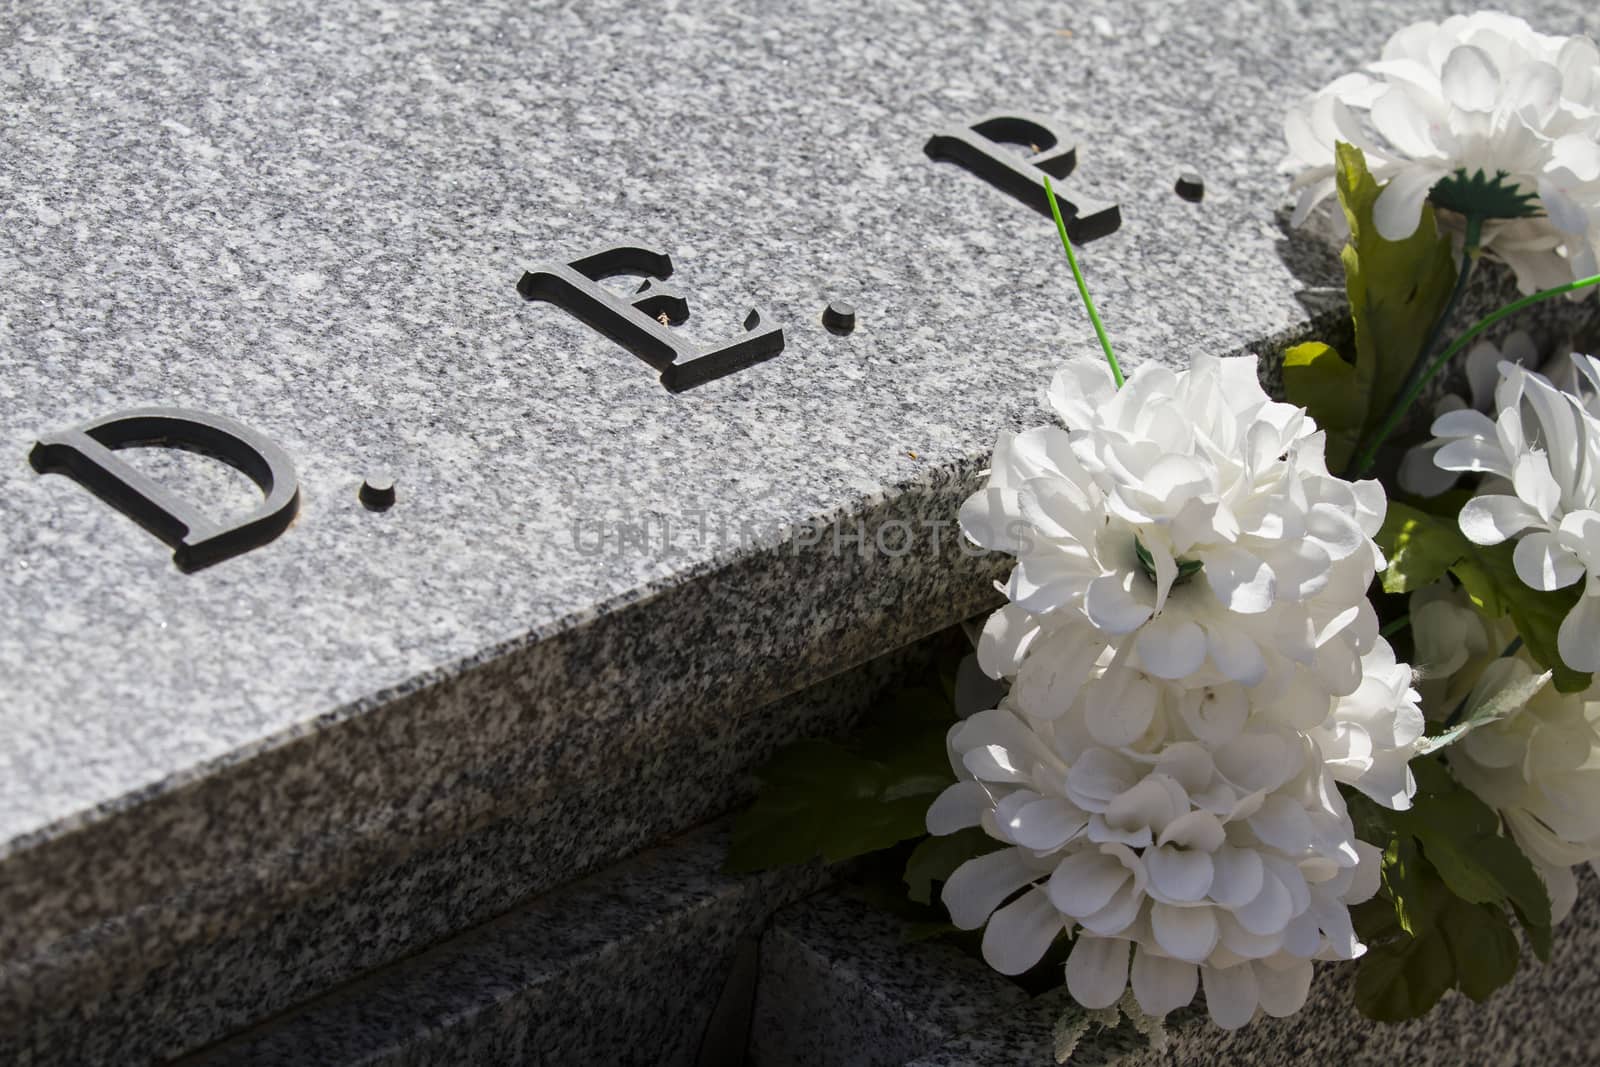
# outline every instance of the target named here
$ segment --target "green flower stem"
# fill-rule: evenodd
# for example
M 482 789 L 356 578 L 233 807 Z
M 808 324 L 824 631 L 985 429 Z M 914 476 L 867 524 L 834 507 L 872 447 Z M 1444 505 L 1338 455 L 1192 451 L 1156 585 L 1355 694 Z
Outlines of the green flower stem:
M 1411 622 L 1409 614 L 1391 621 L 1380 629 L 1380 636 L 1387 638 L 1408 628 Z
M 1102 323 L 1088 290 L 1075 256 L 1068 233 L 1048 176 L 1044 176 L 1044 189 L 1076 284 L 1111 370 L 1115 385 L 1120 388 L 1125 380 Z
M 1395 428 L 1403 414 L 1414 402 L 1425 384 L 1463 348 L 1484 331 L 1507 317 L 1529 306 L 1557 296 L 1600 284 L 1600 273 L 1559 286 L 1537 292 L 1498 309 L 1475 324 L 1429 364 L 1415 382 L 1411 383 L 1391 409 L 1375 437 L 1352 467 L 1353 475 L 1359 477 L 1371 468 L 1380 447 Z
M 1348 474 L 1357 478 L 1370 467 L 1379 445 L 1385 439 L 1410 405 L 1415 394 L 1432 374 L 1428 370 L 1429 358 L 1465 292 L 1480 252 L 1481 232 L 1485 220 L 1481 215 L 1467 215 L 1461 263 L 1456 281 L 1444 307 L 1434 322 L 1418 352 L 1405 381 L 1374 440 L 1365 451 L 1357 451 L 1357 461 Z

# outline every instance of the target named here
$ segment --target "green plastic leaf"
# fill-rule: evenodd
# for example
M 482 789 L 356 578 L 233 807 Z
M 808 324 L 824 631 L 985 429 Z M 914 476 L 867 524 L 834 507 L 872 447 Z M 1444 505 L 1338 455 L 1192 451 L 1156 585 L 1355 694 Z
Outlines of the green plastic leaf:
M 1365 1015 L 1378 1021 L 1396 1022 L 1421 1016 L 1431 1009 L 1456 982 L 1455 962 L 1443 936 L 1432 935 L 1402 940 L 1373 948 L 1363 957 L 1357 973 L 1354 992 L 1357 1007 Z
M 1497 814 L 1474 794 L 1455 783 L 1436 759 L 1417 759 L 1412 766 L 1420 787 L 1410 810 L 1391 813 L 1391 823 L 1399 834 L 1411 836 L 1421 847 L 1423 854 L 1451 894 L 1467 902 L 1513 906 L 1531 937 L 1541 928 L 1547 933 L 1551 923 L 1551 906 L 1547 891 L 1531 862 L 1510 837 L 1502 834 Z M 1389 878 L 1386 863 L 1385 886 Z
M 1549 963 L 1553 948 L 1553 928 L 1550 924 L 1538 925 L 1531 921 L 1513 901 L 1513 909 L 1536 956 L 1541 962 Z
M 758 775 L 763 782 L 755 803 L 735 820 L 726 870 L 738 873 L 805 862 L 819 855 L 829 863 L 877 851 L 926 834 L 925 814 L 935 795 L 955 779 L 947 766 L 942 776 L 926 767 L 925 744 L 907 744 L 908 755 L 891 763 L 874 760 L 840 744 L 824 741 L 802 741 L 781 751 Z
M 1354 362 L 1346 361 L 1326 345 L 1299 345 L 1285 360 L 1285 392 L 1290 402 L 1305 407 L 1327 433 L 1326 455 L 1330 469 L 1346 468 L 1359 442 L 1376 427 L 1401 390 L 1432 325 L 1446 305 L 1457 275 L 1448 240 L 1439 235 L 1431 205 L 1425 205 L 1417 230 L 1407 239 L 1391 243 L 1379 235 L 1373 222 L 1373 208 L 1381 189 L 1368 171 L 1361 150 L 1342 143 L 1336 147 L 1338 193 L 1351 233 L 1341 255 L 1355 336 Z
M 1463 558 L 1467 543 L 1452 520 L 1446 520 L 1399 501 L 1390 501 L 1383 523 L 1375 539 L 1386 555 L 1388 565 L 1381 575 L 1384 592 L 1400 594 L 1409 593 L 1425 587 L 1442 578 L 1451 567 Z
M 1471 706 L 1466 715 L 1458 722 L 1437 736 L 1426 738 L 1418 749 L 1418 755 L 1426 755 L 1452 744 L 1474 729 L 1502 719 L 1521 708 L 1550 682 L 1554 672 L 1548 671 L 1513 681 Z
M 907 860 L 904 875 L 910 898 L 917 903 L 931 904 L 933 884 L 947 881 L 956 868 L 969 859 L 1002 846 L 979 828 L 970 828 L 947 836 L 929 836 L 918 845 Z
M 1381 873 L 1382 885 L 1393 904 L 1393 913 L 1400 929 L 1406 934 L 1414 937 L 1426 931 L 1432 922 L 1431 906 L 1424 891 L 1420 857 L 1414 842 L 1409 836 L 1400 835 L 1390 842 L 1383 855 Z
M 1357 382 L 1356 367 L 1340 355 L 1336 349 L 1322 342 L 1309 342 L 1289 348 L 1284 355 L 1282 371 L 1285 393 L 1290 402 L 1305 407 L 1328 436 L 1328 462 L 1331 469 L 1340 470 L 1347 464 L 1365 423 L 1368 408 Z
M 1578 692 L 1588 687 L 1593 675 L 1572 670 L 1560 660 L 1557 638 L 1560 625 L 1581 593 L 1581 582 L 1556 591 L 1537 591 L 1522 583 L 1515 571 L 1512 542 L 1494 546 L 1477 546 L 1461 534 L 1455 514 L 1436 514 L 1400 501 L 1391 501 L 1376 540 L 1390 561 L 1382 576 L 1382 586 L 1387 593 L 1409 593 L 1441 578 L 1446 571 L 1455 576 L 1478 610 L 1491 619 L 1509 615 L 1530 656 L 1542 667 L 1552 670 L 1555 687 L 1562 692 Z
M 1476 1001 L 1482 1002 L 1494 991 L 1508 983 L 1514 975 L 1520 958 L 1520 945 L 1503 909 L 1483 904 L 1473 904 L 1457 899 L 1448 904 L 1439 918 L 1438 927 L 1452 957 L 1457 983 L 1462 992 Z

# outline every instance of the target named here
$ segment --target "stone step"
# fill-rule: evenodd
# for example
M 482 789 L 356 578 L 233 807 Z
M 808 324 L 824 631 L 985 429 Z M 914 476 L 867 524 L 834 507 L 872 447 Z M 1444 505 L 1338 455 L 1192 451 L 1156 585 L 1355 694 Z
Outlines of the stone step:
M 829 890 L 782 910 L 763 936 L 749 1061 L 752 1067 L 895 1067 L 977 1025 L 984 1017 L 1027 1001 L 1023 989 L 944 940 L 908 941 L 912 924 L 842 890 Z
M 404 851 L 348 849 L 336 860 L 347 872 L 336 879 L 309 854 L 264 855 L 247 865 L 222 865 L 198 874 L 180 891 L 125 922 L 101 923 L 51 943 L 37 954 L 0 958 L 0 1063 L 31 1066 L 153 1063 L 189 1052 L 506 912 L 518 904 L 735 809 L 751 796 L 751 772 L 788 741 L 846 731 L 884 691 L 926 663 L 927 642 L 904 647 L 764 707 L 686 709 L 668 722 L 649 723 L 643 714 L 625 730 L 607 733 L 569 710 L 563 714 L 570 767 L 550 773 L 527 767 L 529 802 L 515 814 L 480 825 L 433 825 Z M 265 913 L 248 891 L 266 871 L 284 893 L 277 907 Z M 227 922 L 203 920 L 225 898 L 238 906 Z M 170 924 L 183 914 L 192 915 L 178 932 Z
M 702 829 L 575 882 L 412 958 L 396 963 L 242 1034 L 179 1061 L 180 1067 L 275 1067 L 310 1063 L 323 1067 L 410 1067 L 423 1064 L 526 1065 L 612 1064 L 737 1065 L 742 1057 L 755 974 L 755 935 L 772 911 L 817 889 L 827 877 L 820 864 L 739 878 L 720 874 L 727 843 L 726 823 Z
M 1056 1024 L 1075 1007 L 1061 988 L 1033 997 L 953 946 L 939 941 L 907 942 L 909 924 L 835 887 L 780 911 L 764 935 L 748 1064 L 753 1067 L 1044 1067 L 1055 1064 Z M 1600 1018 L 1592 1009 L 1600 999 L 1600 882 L 1584 871 L 1578 906 L 1557 930 L 1552 962 L 1544 966 L 1526 954 L 1516 980 L 1480 1005 L 1452 992 L 1422 1019 L 1396 1025 L 1374 1023 L 1357 1013 L 1353 1000 L 1354 964 L 1323 964 L 1302 1012 L 1283 1020 L 1262 1016 L 1239 1031 L 1221 1031 L 1205 1017 L 1202 1003 L 1166 1025 L 1166 1046 L 1156 1050 L 1126 1022 L 1114 1030 L 1092 1029 L 1081 1039 L 1068 1063 L 1073 1067 L 1174 1067 L 1192 1064 L 1341 1064 L 1345 1067 L 1377 1067 L 1397 1062 L 1426 1065 L 1576 1065 L 1600 1062 Z

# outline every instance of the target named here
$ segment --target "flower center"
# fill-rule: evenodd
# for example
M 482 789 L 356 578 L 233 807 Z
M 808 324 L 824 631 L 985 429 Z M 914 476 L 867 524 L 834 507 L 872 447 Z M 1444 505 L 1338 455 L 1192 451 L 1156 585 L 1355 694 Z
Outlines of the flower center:
M 1158 581 L 1153 557 L 1137 535 L 1134 536 L 1134 546 L 1141 570 L 1145 576 L 1154 584 Z M 1177 573 L 1173 583 L 1174 588 L 1186 583 L 1202 570 L 1204 561 L 1176 559 Z

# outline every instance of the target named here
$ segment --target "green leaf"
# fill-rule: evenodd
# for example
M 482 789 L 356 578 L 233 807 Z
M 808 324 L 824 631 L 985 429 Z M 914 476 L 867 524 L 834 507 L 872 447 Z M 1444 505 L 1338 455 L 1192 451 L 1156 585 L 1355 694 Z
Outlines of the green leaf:
M 1001 846 L 982 830 L 974 827 L 947 836 L 929 836 L 919 844 L 908 859 L 905 867 L 904 878 L 911 899 L 917 903 L 928 904 L 932 902 L 932 883 L 946 881 L 956 868 L 968 860 Z
M 1338 192 L 1351 235 L 1341 254 L 1355 337 L 1355 360 L 1346 363 L 1328 346 L 1297 346 L 1293 371 L 1285 366 L 1285 390 L 1290 402 L 1303 406 L 1327 432 L 1327 461 L 1330 469 L 1344 469 L 1362 438 L 1371 433 L 1398 395 L 1430 329 L 1447 302 L 1457 276 L 1449 241 L 1438 234 L 1431 205 L 1425 205 L 1417 230 L 1405 240 L 1390 242 L 1379 235 L 1373 222 L 1373 208 L 1381 189 L 1368 171 L 1361 150 L 1342 143 L 1336 147 Z
M 737 873 L 805 862 L 820 854 L 829 863 L 865 854 L 926 834 L 925 814 L 935 795 L 955 779 L 947 766 L 942 775 L 928 770 L 925 737 L 907 743 L 905 755 L 890 763 L 872 759 L 842 745 L 825 741 L 803 741 L 783 749 L 758 775 L 763 782 L 755 803 L 735 820 L 726 870 Z M 943 758 L 942 732 L 939 755 Z
M 1439 929 L 1452 957 L 1457 983 L 1462 992 L 1480 1003 L 1495 990 L 1509 982 L 1514 975 L 1520 958 L 1520 945 L 1503 909 L 1483 904 L 1474 904 L 1455 899 L 1446 906 L 1439 920 Z
M 1443 577 L 1452 566 L 1463 558 L 1467 542 L 1451 519 L 1446 520 L 1399 501 L 1390 501 L 1380 531 L 1375 539 L 1386 555 L 1388 566 L 1382 573 L 1382 588 L 1389 593 L 1410 593 L 1427 586 Z
M 1456 964 L 1443 937 L 1431 935 L 1374 947 L 1363 957 L 1357 973 L 1354 993 L 1357 1006 L 1364 1015 L 1379 1021 L 1396 1022 L 1424 1015 L 1456 982 Z
M 1419 855 L 1412 839 L 1402 835 L 1393 840 L 1384 852 L 1381 871 L 1382 883 L 1394 905 L 1395 916 L 1402 931 L 1414 937 L 1424 932 L 1431 924 L 1432 916 L 1422 889 Z
M 1420 845 L 1423 854 L 1451 894 L 1469 903 L 1512 905 L 1532 938 L 1547 936 L 1552 919 L 1548 894 L 1533 865 L 1512 839 L 1502 834 L 1498 815 L 1474 794 L 1455 783 L 1436 759 L 1417 759 L 1412 765 L 1420 786 L 1410 810 L 1391 813 L 1391 823 L 1399 834 L 1408 835 Z M 1386 853 L 1385 886 L 1390 881 Z M 1420 925 L 1414 922 L 1405 928 L 1413 932 Z M 1406 885 L 1415 898 L 1415 882 Z
M 1330 469 L 1340 470 L 1347 464 L 1364 426 L 1368 409 L 1357 383 L 1356 367 L 1340 355 L 1333 347 L 1321 342 L 1309 342 L 1289 348 L 1284 355 L 1282 370 L 1285 394 L 1291 403 L 1305 407 L 1328 437 L 1327 459 Z
M 1426 739 L 1419 745 L 1417 755 L 1426 755 L 1452 744 L 1474 729 L 1502 719 L 1521 708 L 1549 683 L 1553 672 L 1548 671 L 1513 681 L 1474 704 L 1463 718 L 1440 734 Z M 1523 669 L 1521 661 L 1507 661 L 1514 663 L 1517 669 Z
M 1522 583 L 1515 571 L 1512 542 L 1491 546 L 1476 545 L 1461 534 L 1455 514 L 1435 514 L 1400 501 L 1391 501 L 1376 540 L 1390 561 L 1381 578 L 1386 593 L 1412 592 L 1440 578 L 1447 571 L 1456 577 L 1478 610 L 1491 619 L 1509 614 L 1531 657 L 1542 667 L 1550 669 L 1559 692 L 1578 692 L 1588 687 L 1593 675 L 1572 670 L 1561 661 L 1556 641 L 1561 623 L 1581 593 L 1581 582 L 1556 591 L 1537 591 Z
M 1541 962 L 1549 963 L 1553 948 L 1553 930 L 1550 924 L 1535 924 L 1513 901 L 1513 909 L 1536 956 Z
M 1568 668 L 1560 658 L 1557 640 L 1560 625 L 1581 594 L 1583 586 L 1581 582 L 1560 590 L 1541 592 L 1526 586 L 1517 575 L 1514 564 L 1514 544 L 1510 541 L 1494 546 L 1474 546 L 1463 540 L 1471 550 L 1452 570 L 1476 606 L 1487 615 L 1497 606 L 1500 615 L 1508 613 L 1529 654 L 1540 666 L 1551 669 L 1556 690 L 1566 693 L 1580 692 L 1589 686 L 1593 675 Z

